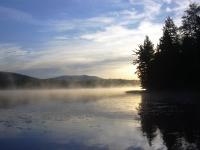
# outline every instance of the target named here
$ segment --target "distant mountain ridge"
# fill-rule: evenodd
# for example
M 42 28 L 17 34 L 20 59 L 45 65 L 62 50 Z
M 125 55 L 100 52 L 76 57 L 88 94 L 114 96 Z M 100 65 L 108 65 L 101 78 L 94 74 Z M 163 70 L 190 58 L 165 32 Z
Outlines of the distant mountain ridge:
M 60 76 L 53 78 L 48 78 L 52 80 L 52 79 L 55 80 L 95 80 L 104 79 L 96 76 L 81 75 L 63 75 L 65 76 Z
M 66 88 L 85 87 L 91 87 L 89 88 L 96 87 L 103 87 L 122 86 L 131 86 L 138 85 L 140 81 L 134 80 L 114 79 L 104 79 L 96 76 L 80 75 L 71 75 L 61 76 L 53 78 L 44 79 L 40 79 L 16 73 L 8 72 L 0 72 L 0 89 L 25 88 Z

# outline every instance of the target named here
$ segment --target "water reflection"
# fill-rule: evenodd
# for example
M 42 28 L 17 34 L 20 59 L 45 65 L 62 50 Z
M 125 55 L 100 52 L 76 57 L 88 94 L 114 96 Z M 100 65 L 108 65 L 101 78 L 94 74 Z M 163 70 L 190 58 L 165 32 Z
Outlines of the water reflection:
M 100 150 L 104 149 L 115 150 L 157 150 L 200 149 L 200 130 L 199 116 L 200 112 L 199 107 L 199 96 L 194 94 L 176 94 L 166 93 L 142 94 L 139 92 L 128 94 L 125 91 L 133 89 L 119 88 L 121 89 L 100 89 L 48 90 L 32 90 L 0 91 L 0 149 L 7 150 L 13 150 L 17 149 L 24 150 L 41 150 L 45 149 L 52 150 L 59 150 L 63 149 L 76 150 L 91 150 L 95 149 Z
M 147 93 L 142 95 L 142 100 L 139 112 L 141 120 L 141 126 L 143 133 L 148 139 L 150 145 L 154 145 L 156 141 L 153 140 L 157 137 L 159 131 L 162 136 L 163 141 L 166 146 L 169 150 L 191 150 L 200 149 L 200 116 L 199 118 L 200 111 L 199 94 L 189 93 L 161 93 L 147 94 Z
M 141 95 L 139 94 L 130 95 L 124 92 L 131 89 L 120 89 L 96 89 L 62 90 L 44 90 L 40 91 L 38 90 L 30 91 L 32 90 L 18 91 L 0 91 L 0 149 L 6 150 L 19 149 L 21 150 L 26 149 L 46 149 L 50 150 L 61 149 L 98 149 L 122 150 L 127 149 L 148 149 L 150 148 L 147 141 L 141 133 L 139 118 L 137 111 L 138 106 L 141 101 Z

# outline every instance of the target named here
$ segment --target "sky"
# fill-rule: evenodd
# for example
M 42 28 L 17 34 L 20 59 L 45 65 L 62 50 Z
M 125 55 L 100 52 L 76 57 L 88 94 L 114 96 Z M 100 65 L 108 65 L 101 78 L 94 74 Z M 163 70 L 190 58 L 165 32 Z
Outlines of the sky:
M 133 52 L 144 39 L 147 34 L 156 46 L 162 34 L 162 29 L 163 23 L 167 16 L 171 16 L 178 26 L 181 22 L 181 17 L 188 6 L 190 2 L 197 2 L 200 0 L 0 0 L 0 71 L 16 72 L 40 78 L 46 78 L 64 75 L 81 75 L 85 74 L 99 76 L 105 78 L 137 79 L 135 72 L 137 67 L 132 64 L 134 57 Z

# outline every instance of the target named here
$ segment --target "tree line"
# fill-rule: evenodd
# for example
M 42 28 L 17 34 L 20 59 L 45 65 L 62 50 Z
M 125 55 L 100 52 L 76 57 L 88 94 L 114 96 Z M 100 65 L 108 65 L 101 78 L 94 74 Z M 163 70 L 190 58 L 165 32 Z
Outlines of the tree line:
M 166 19 L 163 28 L 163 34 L 159 41 L 158 45 L 155 48 L 154 45 L 151 41 L 147 35 L 143 43 L 133 52 L 137 55 L 137 59 L 132 62 L 137 65 L 137 74 L 140 79 L 142 87 L 149 90 L 158 89 L 189 89 L 193 88 L 198 90 L 200 86 L 200 5 L 196 3 L 191 3 L 182 17 L 182 23 L 180 27 L 176 26 L 172 18 L 168 17 Z

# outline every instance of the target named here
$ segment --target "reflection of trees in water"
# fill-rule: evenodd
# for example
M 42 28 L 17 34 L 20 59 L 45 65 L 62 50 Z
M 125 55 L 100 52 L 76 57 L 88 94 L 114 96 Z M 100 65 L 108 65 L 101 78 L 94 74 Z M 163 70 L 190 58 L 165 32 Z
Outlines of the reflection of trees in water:
M 200 112 L 199 105 L 196 101 L 195 96 L 190 97 L 190 103 L 186 103 L 183 96 L 173 95 L 170 100 L 166 100 L 164 95 L 160 95 L 156 97 L 155 95 L 151 94 L 142 94 L 142 101 L 139 110 L 139 114 L 141 118 L 141 124 L 143 133 L 147 137 L 151 146 L 153 140 L 156 136 L 157 129 L 159 129 L 162 135 L 163 140 L 168 149 L 171 150 L 188 149 L 186 150 L 200 149 L 200 118 L 199 116 Z M 180 98 L 181 102 L 177 99 Z M 187 96 L 188 101 L 189 96 Z M 158 99 L 159 96 L 159 101 Z

